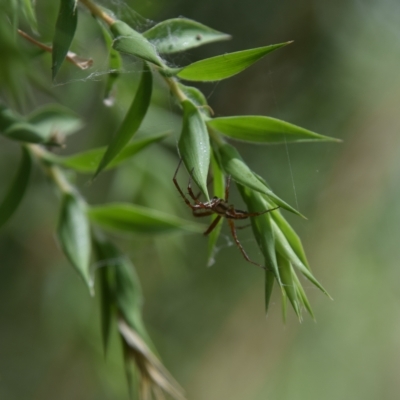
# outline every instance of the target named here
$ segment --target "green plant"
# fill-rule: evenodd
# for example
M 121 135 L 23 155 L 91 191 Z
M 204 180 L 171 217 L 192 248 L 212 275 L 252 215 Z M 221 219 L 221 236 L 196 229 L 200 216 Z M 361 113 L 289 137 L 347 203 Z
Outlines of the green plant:
M 56 104 L 40 108 L 25 117 L 14 111 L 21 95 L 13 71 L 14 63 L 18 64 L 18 57 L 5 64 L 4 76 L 5 100 L 0 109 L 0 134 L 19 143 L 22 151 L 20 166 L 5 198 L 0 205 L 0 225 L 5 224 L 17 208 L 25 193 L 34 159 L 57 187 L 61 200 L 57 234 L 62 250 L 94 296 L 94 272 L 90 267 L 93 247 L 96 260 L 102 266 L 97 273 L 101 301 L 103 342 L 106 350 L 113 320 L 117 322 L 118 329 L 123 345 L 127 372 L 130 382 L 135 378 L 130 367 L 135 366 L 140 374 L 140 398 L 147 399 L 151 392 L 156 398 L 162 398 L 162 390 L 177 399 L 183 398 L 182 391 L 159 361 L 142 319 L 141 308 L 142 295 L 138 278 L 129 260 L 106 235 L 103 231 L 136 232 L 153 234 L 177 231 L 200 233 L 204 230 L 203 226 L 153 209 L 128 203 L 113 203 L 94 207 L 86 202 L 69 176 L 69 169 L 78 173 L 90 173 L 94 179 L 105 170 L 114 168 L 147 147 L 164 139 L 169 133 L 161 133 L 142 139 L 131 140 L 140 127 L 151 102 L 154 74 L 162 78 L 181 108 L 183 121 L 178 144 L 179 152 L 185 166 L 206 200 L 210 199 L 207 182 L 209 175 L 213 175 L 213 195 L 224 198 L 226 176 L 231 176 L 250 212 L 254 213 L 277 207 L 301 216 L 299 212 L 274 193 L 264 180 L 250 169 L 235 147 L 225 140 L 230 139 L 260 144 L 312 141 L 337 141 L 292 124 L 265 116 L 238 116 L 213 118 L 213 112 L 201 90 L 180 81 L 207 82 L 226 79 L 244 70 L 271 52 L 286 46 L 289 42 L 226 54 L 199 61 L 181 68 L 168 66 L 162 55 L 185 51 L 203 44 L 228 39 L 227 35 L 190 20 L 179 18 L 164 21 L 141 33 L 90 0 L 61 0 L 52 47 L 45 45 L 19 29 L 18 17 L 21 11 L 33 31 L 37 29 L 35 14 L 30 0 L 23 1 L 21 10 L 17 10 L 19 3 L 15 0 L 7 11 L 11 21 L 12 34 L 4 33 L 5 45 L 14 46 L 16 33 L 34 45 L 34 49 L 52 54 L 52 79 L 56 78 L 65 59 L 80 69 L 90 67 L 93 61 L 81 58 L 70 51 L 77 25 L 78 14 L 88 9 L 98 24 L 98 34 L 102 35 L 110 53 L 105 97 L 110 98 L 122 64 L 121 53 L 136 57 L 143 62 L 140 81 L 131 105 L 119 128 L 106 148 L 98 148 L 68 156 L 59 156 L 50 151 L 51 147 L 64 145 L 62 137 L 76 132 L 81 126 L 81 118 L 69 110 Z M 313 316 L 312 309 L 298 277 L 299 272 L 325 293 L 324 289 L 311 272 L 300 239 L 282 215 L 280 209 L 251 218 L 252 231 L 264 258 L 265 274 L 265 306 L 267 310 L 275 280 L 281 290 L 284 313 L 288 299 L 300 320 L 304 308 Z M 221 220 L 209 236 L 208 257 L 212 258 L 222 224 Z M 27 53 L 17 54 L 24 60 L 33 56 Z

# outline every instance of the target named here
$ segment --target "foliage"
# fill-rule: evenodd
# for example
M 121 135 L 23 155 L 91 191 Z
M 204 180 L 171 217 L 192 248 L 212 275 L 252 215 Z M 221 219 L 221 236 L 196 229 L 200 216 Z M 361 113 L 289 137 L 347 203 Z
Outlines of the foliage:
M 23 1 L 19 11 L 15 0 L 10 8 L 3 8 L 8 16 L 5 46 L 15 49 L 15 56 L 3 75 L 3 102 L 0 106 L 0 135 L 19 144 L 22 151 L 20 166 L 0 207 L 0 226 L 9 220 L 24 196 L 29 181 L 33 158 L 56 185 L 61 201 L 57 233 L 61 249 L 94 296 L 94 274 L 89 265 L 92 256 L 103 266 L 99 271 L 103 342 L 107 350 L 112 320 L 116 321 L 123 344 L 127 372 L 133 364 L 140 373 L 140 397 L 145 400 L 151 395 L 162 399 L 162 391 L 178 399 L 183 398 L 182 391 L 159 361 L 142 320 L 141 307 L 142 295 L 138 278 L 128 258 L 107 237 L 101 229 L 124 233 L 202 232 L 203 226 L 151 208 L 127 203 L 116 203 L 92 206 L 87 204 L 70 178 L 69 170 L 97 177 L 102 171 L 112 168 L 166 137 L 165 133 L 132 140 L 146 115 L 152 98 L 153 76 L 163 79 L 181 108 L 183 120 L 178 145 L 180 155 L 187 170 L 208 202 L 209 198 L 208 177 L 214 177 L 213 195 L 223 199 L 225 191 L 225 179 L 229 176 L 235 181 L 249 212 L 255 213 L 279 207 L 300 216 L 299 212 L 273 192 L 264 179 L 253 172 L 234 146 L 226 142 L 226 138 L 260 144 L 336 140 L 283 121 L 265 116 L 237 116 L 213 118 L 213 113 L 201 91 L 180 81 L 219 81 L 239 73 L 270 53 L 286 46 L 289 42 L 226 54 L 198 61 L 183 67 L 171 67 L 161 55 L 186 51 L 204 44 L 229 39 L 228 35 L 191 20 L 176 18 L 162 22 L 142 33 L 89 0 L 61 0 L 52 46 L 45 45 L 17 28 L 27 20 L 34 34 L 38 28 L 31 1 Z M 122 65 L 121 53 L 140 59 L 143 65 L 140 82 L 129 109 L 107 148 L 97 148 L 67 156 L 57 156 L 50 151 L 53 146 L 63 146 L 65 137 L 78 131 L 82 125 L 80 116 L 56 104 L 38 109 L 25 117 L 15 110 L 22 95 L 15 84 L 14 65 L 37 55 L 23 50 L 21 41 L 27 39 L 38 51 L 52 53 L 52 79 L 56 79 L 65 59 L 80 69 L 89 68 L 91 61 L 78 57 L 70 49 L 76 31 L 79 14 L 88 9 L 98 24 L 98 34 L 109 48 L 110 56 L 105 98 L 109 100 Z M 311 272 L 300 240 L 280 211 L 276 210 L 251 218 L 252 231 L 264 258 L 265 282 L 265 306 L 267 310 L 274 283 L 280 288 L 285 310 L 287 298 L 301 321 L 303 308 L 313 316 L 311 307 L 298 276 L 302 275 L 326 294 L 324 289 Z M 209 236 L 208 259 L 212 258 L 222 224 L 222 219 Z M 21 39 L 14 38 L 18 31 Z

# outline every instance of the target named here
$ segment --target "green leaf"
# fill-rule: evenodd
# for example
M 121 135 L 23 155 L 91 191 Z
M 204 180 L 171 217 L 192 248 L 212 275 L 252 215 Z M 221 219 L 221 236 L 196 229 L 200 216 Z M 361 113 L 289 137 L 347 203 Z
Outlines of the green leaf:
M 264 183 L 260 181 L 245 163 L 236 149 L 232 146 L 228 144 L 222 144 L 216 149 L 219 155 L 219 160 L 226 174 L 231 175 L 236 182 L 242 185 L 266 195 L 277 205 L 298 215 L 302 216 L 298 211 L 282 200 L 269 189 Z
M 312 309 L 308 299 L 304 290 L 297 275 L 293 269 L 293 266 L 292 268 L 292 278 L 297 290 L 298 298 L 302 303 L 307 310 L 310 315 L 314 320 L 315 322 L 315 317 Z
M 217 162 L 213 153 L 211 155 L 211 166 L 213 174 L 213 184 L 214 196 L 221 198 L 225 198 L 225 185 L 224 176 Z M 221 231 L 222 225 L 222 218 L 214 229 L 209 235 L 208 244 L 208 260 L 207 265 L 210 266 L 214 263 L 215 247 Z M 211 222 L 212 224 L 219 215 L 214 215 Z
M 103 344 L 104 352 L 106 353 L 109 341 L 111 331 L 112 319 L 115 306 L 115 267 L 116 260 L 117 258 L 114 251 L 114 247 L 104 236 L 97 232 L 96 233 L 93 238 L 93 243 L 96 251 L 98 263 L 98 274 L 101 288 L 100 295 L 101 317 L 101 323 Z
M 49 161 L 63 166 L 63 167 L 72 169 L 82 173 L 92 173 L 97 170 L 100 162 L 106 153 L 107 147 L 101 147 L 66 157 L 62 157 L 51 154 L 45 156 Z M 138 140 L 129 144 L 109 163 L 105 169 L 108 170 L 114 168 L 123 162 L 127 160 L 154 143 L 161 141 L 169 135 L 169 132 L 156 135 Z
M 272 217 L 274 221 L 285 237 L 293 250 L 297 256 L 306 267 L 310 269 L 309 265 L 303 246 L 299 237 L 294 230 L 286 220 L 281 214 L 279 210 L 271 212 Z M 269 206 L 272 207 L 272 204 L 269 203 Z
M 298 270 L 311 282 L 330 298 L 330 296 L 324 288 L 317 280 L 311 272 L 301 261 L 293 250 L 288 241 L 282 232 L 274 221 L 272 221 L 272 226 L 274 233 L 276 244 L 276 249 L 279 254 L 283 257 L 290 261 L 293 266 Z
M 77 0 L 61 0 L 59 12 L 56 24 L 55 33 L 53 41 L 52 60 L 52 79 L 54 80 L 68 52 L 75 34 L 78 19 Z
M 4 225 L 9 219 L 17 209 L 25 194 L 29 181 L 32 163 L 31 156 L 29 152 L 25 147 L 21 147 L 22 152 L 22 156 L 19 168 L 6 196 L 0 205 L 0 227 Z
M 139 278 L 133 265 L 127 257 L 120 253 L 115 266 L 115 278 L 116 285 L 115 296 L 118 310 L 130 327 L 134 329 L 145 341 L 147 344 L 152 345 L 151 339 L 148 334 L 142 319 L 142 315 L 141 311 L 143 302 L 142 292 Z M 116 247 L 116 256 L 118 255 Z
M 109 27 L 114 38 L 113 48 L 120 52 L 136 56 L 146 61 L 148 61 L 158 66 L 163 67 L 163 64 L 154 47 L 145 37 L 136 31 L 127 24 L 121 21 L 117 21 Z
M 89 223 L 86 216 L 86 207 L 82 200 L 72 193 L 65 193 L 63 197 L 57 234 L 62 250 L 68 259 L 86 283 L 93 296 L 93 281 L 90 275 L 90 264 L 91 243 Z
M 265 274 L 265 308 L 266 314 L 268 311 L 271 297 L 274 285 L 275 278 L 275 274 L 273 271 L 266 269 Z
M 284 121 L 269 117 L 263 116 L 236 116 L 232 117 L 224 117 L 207 120 L 207 124 L 221 133 L 233 139 L 249 142 L 269 144 L 270 143 L 281 143 L 319 141 L 331 141 L 338 142 L 340 140 L 318 134 Z
M 182 158 L 187 170 L 191 175 L 198 186 L 208 201 L 209 197 L 207 187 L 207 179 L 210 160 L 210 143 L 206 125 L 202 116 L 198 109 L 190 101 L 186 100 L 181 103 L 183 108 L 183 124 L 180 139 L 178 145 L 180 154 Z
M 119 129 L 113 138 L 105 153 L 95 174 L 96 177 L 123 149 L 137 131 L 143 120 L 150 104 L 152 89 L 152 73 L 146 63 L 144 63 L 144 68 L 139 86 L 130 108 L 127 113 Z
M 38 32 L 37 23 L 34 6 L 34 4 L 33 0 L 23 0 L 22 2 L 23 12 L 31 29 L 36 33 Z
M 3 132 L 2 133 L 12 126 L 12 125 L 16 123 L 22 122 L 24 121 L 23 117 L 20 116 L 16 113 L 7 107 L 1 104 L 0 105 L 0 132 Z
M 39 131 L 36 127 L 28 123 L 24 122 L 19 122 L 10 126 L 9 128 L 2 132 L 3 135 L 10 139 L 24 142 L 33 143 L 45 143 L 47 140 L 46 136 L 43 132 Z
M 122 59 L 120 53 L 112 47 L 113 41 L 111 36 L 107 29 L 106 29 L 101 25 L 102 30 L 104 39 L 106 43 L 107 49 L 109 52 L 109 72 L 106 83 L 104 99 L 104 103 L 108 106 L 112 105 L 114 101 L 113 91 L 116 81 L 120 75 L 120 71 L 122 67 Z
M 282 277 L 283 288 L 289 300 L 292 305 L 294 310 L 300 321 L 302 320 L 301 310 L 297 294 L 296 286 L 293 280 L 292 273 L 292 269 L 290 261 L 278 254 L 277 256 L 281 279 Z
M 211 110 L 203 93 L 198 89 L 194 87 L 184 85 L 180 83 L 178 83 L 178 85 L 180 89 L 196 107 L 200 109 L 208 118 L 211 114 L 210 110 Z
M 88 210 L 88 214 L 92 221 L 100 225 L 105 228 L 126 233 L 167 233 L 177 231 L 200 232 L 205 228 L 201 225 L 175 217 L 160 211 L 136 205 L 124 203 L 114 203 L 103 206 L 98 206 L 92 207 Z
M 241 72 L 271 52 L 285 46 L 292 42 L 280 43 L 282 44 L 273 45 L 252 49 L 231 53 L 221 55 L 202 60 L 191 64 L 181 69 L 177 74 L 178 77 L 186 80 L 195 81 L 216 81 L 228 78 Z
M 183 51 L 216 41 L 227 40 L 231 38 L 230 35 L 222 33 L 190 19 L 180 18 L 176 18 L 172 19 L 166 20 L 156 25 L 147 31 L 143 33 L 144 37 L 154 44 L 154 45 L 160 53 L 169 54 Z
M 259 247 L 265 259 L 266 265 L 266 269 L 273 271 L 278 282 L 281 286 L 281 280 L 276 257 L 275 246 L 275 240 L 271 224 L 271 218 L 269 212 L 255 217 L 251 217 L 251 221 L 253 232 Z M 240 193 L 247 206 L 249 212 L 259 212 L 270 209 L 267 203 L 261 194 L 239 184 L 238 187 Z
M 83 124 L 79 116 L 69 109 L 60 105 L 50 104 L 36 110 L 27 116 L 27 121 L 35 127 L 39 132 L 40 130 L 42 136 L 49 139 L 56 134 L 59 133 L 63 135 L 69 135 L 74 133 L 83 127 Z

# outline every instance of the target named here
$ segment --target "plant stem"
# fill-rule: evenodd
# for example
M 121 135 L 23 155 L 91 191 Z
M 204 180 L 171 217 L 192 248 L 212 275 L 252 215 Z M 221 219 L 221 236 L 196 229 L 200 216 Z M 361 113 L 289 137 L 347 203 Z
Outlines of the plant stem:
M 90 0 L 79 0 L 82 4 L 86 6 L 91 12 L 94 15 L 98 17 L 108 24 L 110 26 L 116 22 L 117 21 L 102 10 L 102 9 Z
M 66 56 L 66 60 L 83 70 L 88 68 L 93 65 L 93 59 L 85 59 L 80 57 L 76 54 L 70 51 L 69 50 Z M 53 50 L 51 46 L 48 46 L 38 41 L 32 37 L 22 30 L 18 29 L 17 31 L 19 35 L 28 41 L 41 49 L 50 53 L 52 53 Z
M 75 192 L 75 188 L 70 184 L 62 171 L 59 167 L 54 165 L 50 165 L 46 162 L 46 158 L 44 157 L 45 151 L 39 145 L 31 144 L 27 146 L 31 152 L 41 163 L 48 175 L 56 185 L 62 193 L 66 194 Z

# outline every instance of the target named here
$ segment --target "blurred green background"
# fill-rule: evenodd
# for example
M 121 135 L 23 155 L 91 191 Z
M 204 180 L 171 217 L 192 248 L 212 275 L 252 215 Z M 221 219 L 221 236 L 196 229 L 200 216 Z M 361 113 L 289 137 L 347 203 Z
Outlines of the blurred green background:
M 114 237 L 115 241 L 130 255 L 138 271 L 145 295 L 144 318 L 165 364 L 184 388 L 190 400 L 292 400 L 399 399 L 400 383 L 399 257 L 400 209 L 398 205 L 400 162 L 400 73 L 400 6 L 396 0 L 323 0 L 239 1 L 149 0 L 120 2 L 109 0 L 104 4 L 142 30 L 161 20 L 182 15 L 233 35 L 233 39 L 169 58 L 170 64 L 181 65 L 217 54 L 291 40 L 296 40 L 291 46 L 270 55 L 241 74 L 217 84 L 200 84 L 217 116 L 257 114 L 281 118 L 317 132 L 344 139 L 342 144 L 305 144 L 274 146 L 237 145 L 248 164 L 270 182 L 276 193 L 307 215 L 307 221 L 287 215 L 303 239 L 314 273 L 335 299 L 333 303 L 305 282 L 318 322 L 307 319 L 300 325 L 292 312 L 286 324 L 282 323 L 280 297 L 277 291 L 266 319 L 263 309 L 263 272 L 246 263 L 224 227 L 213 267 L 206 268 L 206 239 L 200 235 Z M 0 233 L 0 398 L 10 400 L 83 399 L 87 400 L 126 399 L 127 392 L 117 336 L 106 359 L 102 351 L 97 297 L 93 300 L 59 249 L 54 236 L 60 199 L 37 167 L 29 191 L 16 215 Z M 121 120 L 137 84 L 139 63 L 127 57 L 114 108 L 106 108 L 103 103 L 107 55 L 98 28 L 86 11 L 82 10 L 73 51 L 94 59 L 92 70 L 78 71 L 66 63 L 52 86 L 49 55 L 28 59 L 34 49 L 19 39 L 17 52 L 9 35 L 10 23 L 6 14 L 0 27 L 1 66 L 0 71 L 1 98 L 6 101 L 13 90 L 21 94 L 13 107 L 23 114 L 54 100 L 80 113 L 87 127 L 69 139 L 64 154 L 106 144 Z M 180 199 L 171 180 L 178 161 L 175 146 L 180 127 L 179 111 L 160 81 L 141 135 L 173 129 L 173 138 L 148 149 L 117 171 L 105 173 L 90 185 L 88 176 L 77 177 L 77 183 L 89 202 L 131 201 L 191 219 L 190 212 Z M 0 137 L 0 199 L 4 194 L 18 161 L 18 146 Z M 36 1 L 41 41 L 51 42 L 59 2 Z M 240 233 L 242 243 L 254 259 L 260 258 L 254 239 L 247 230 Z M 27 85 L 27 74 L 35 76 L 35 85 Z M 186 186 L 187 174 L 179 177 L 182 186 Z M 234 204 L 242 204 L 234 190 Z

